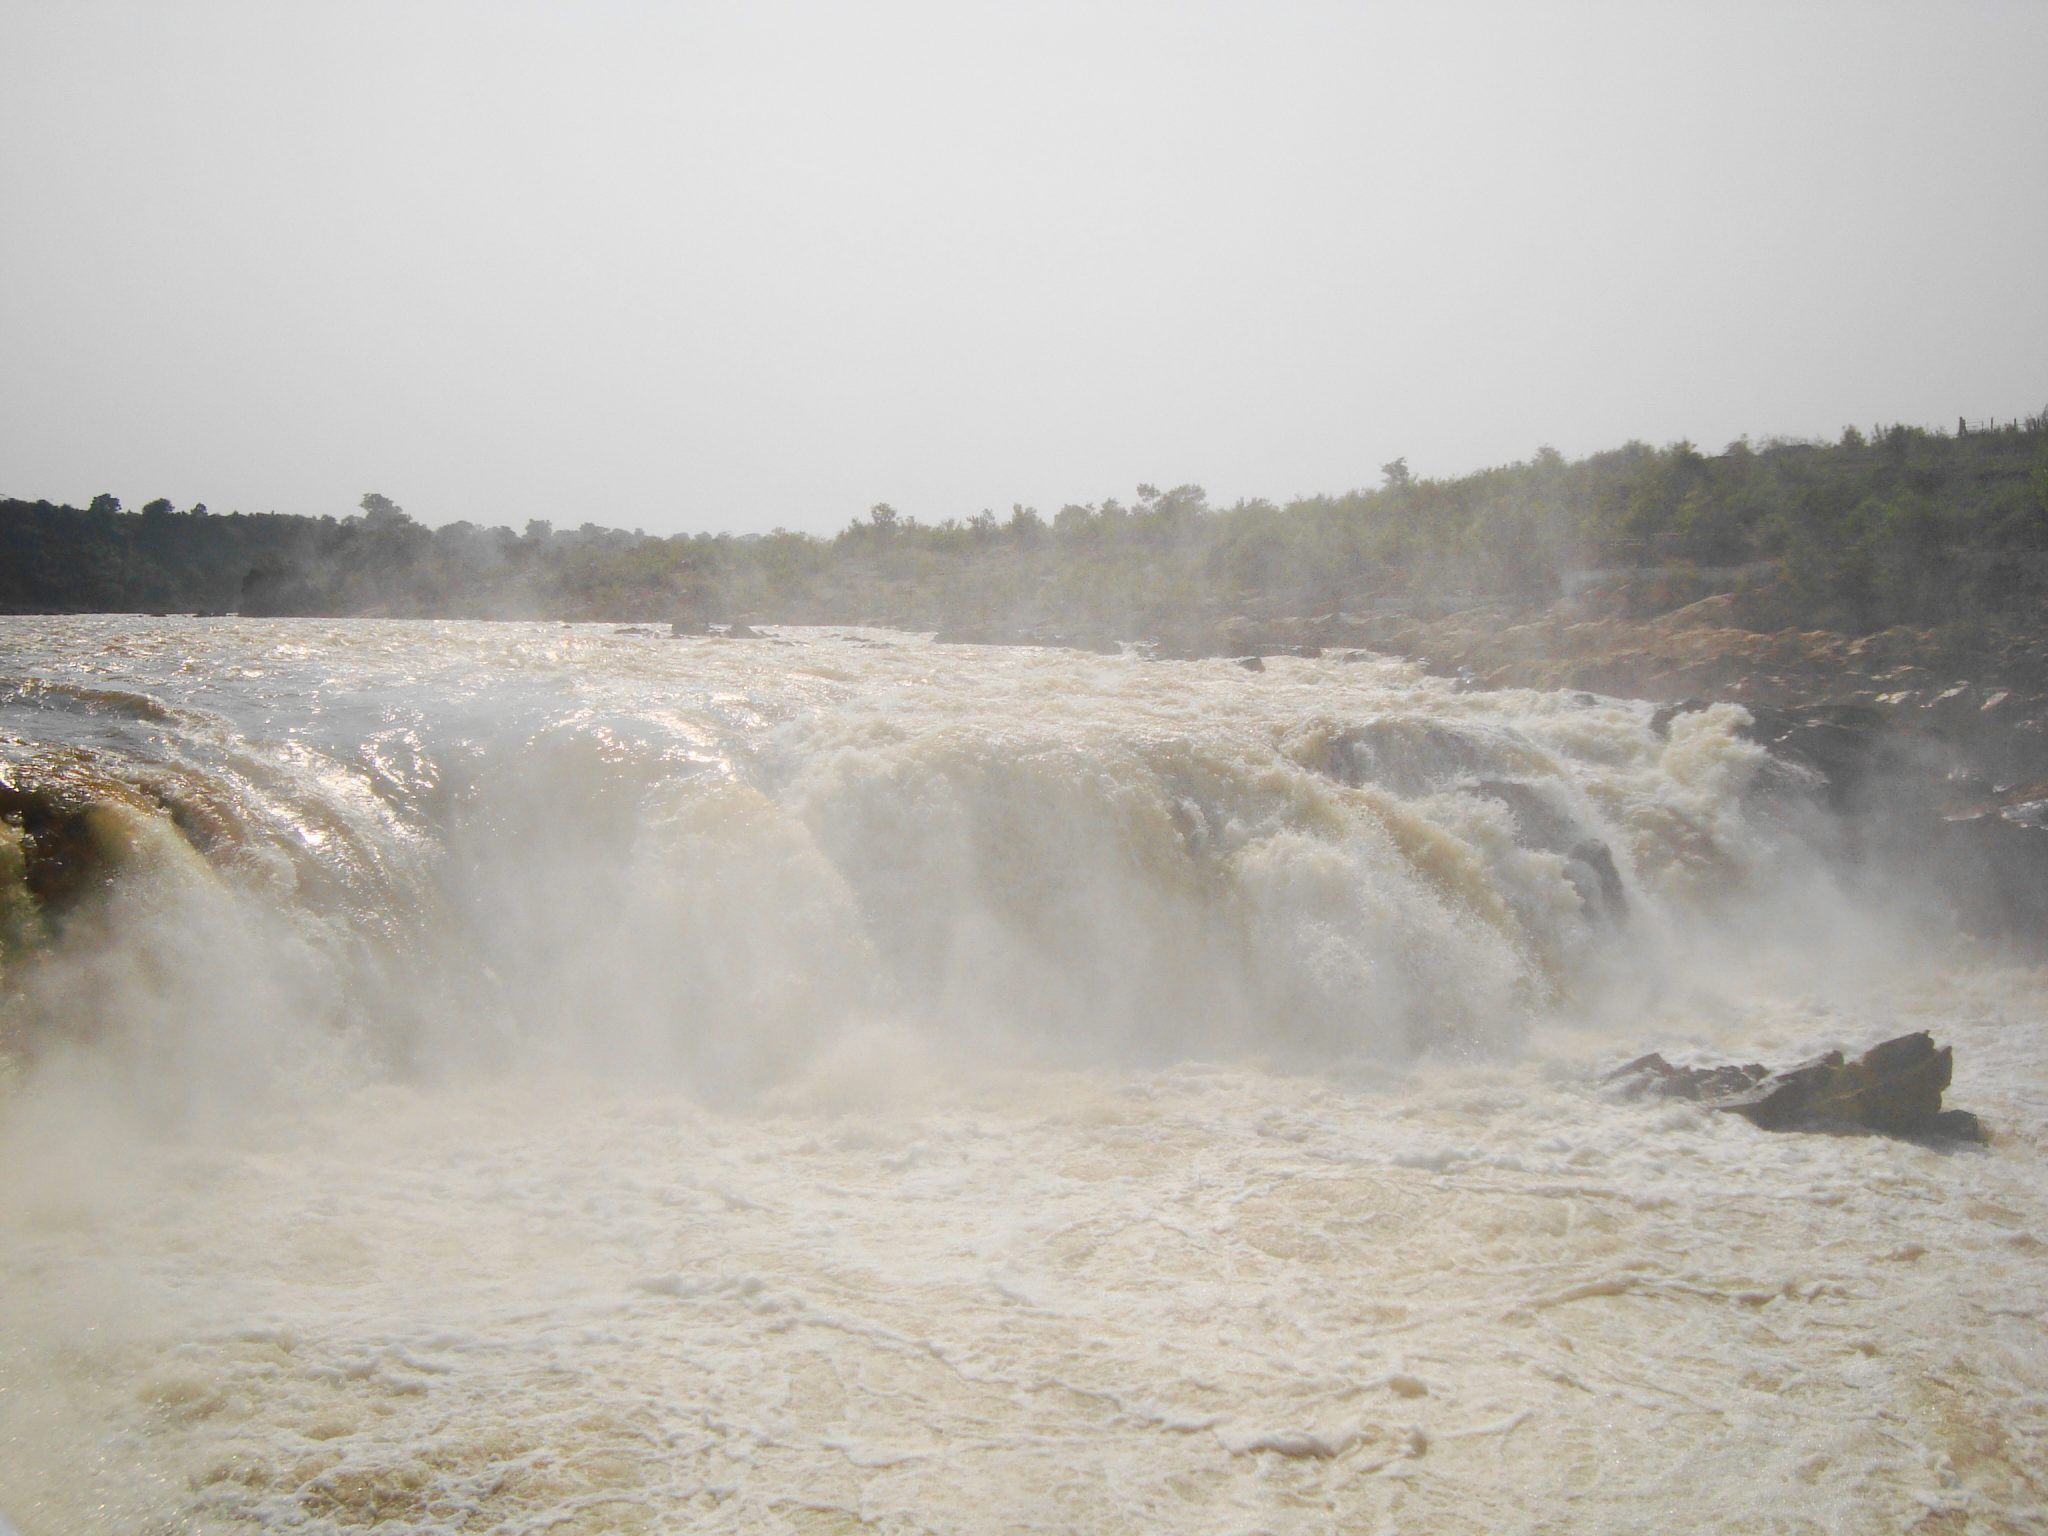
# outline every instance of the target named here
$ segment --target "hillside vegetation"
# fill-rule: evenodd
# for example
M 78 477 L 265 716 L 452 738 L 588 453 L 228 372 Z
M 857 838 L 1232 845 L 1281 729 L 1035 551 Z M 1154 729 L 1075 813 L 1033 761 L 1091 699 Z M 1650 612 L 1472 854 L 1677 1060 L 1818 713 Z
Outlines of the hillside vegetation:
M 1546 448 L 1530 460 L 1450 479 L 1416 479 L 1396 460 L 1376 488 L 1273 505 L 1260 499 L 1212 509 L 1199 486 L 1140 487 L 1131 499 L 922 523 L 877 505 L 834 538 L 801 534 L 652 536 L 603 528 L 423 526 L 381 494 L 348 519 L 178 510 L 162 499 L 130 513 L 109 495 L 84 508 L 0 501 L 0 611 L 238 611 L 246 614 L 893 623 L 934 628 L 1052 623 L 1135 639 L 1196 618 L 1455 608 L 1488 599 L 1538 605 L 1589 586 L 1604 586 L 1635 614 L 1671 609 L 1713 591 L 1736 591 L 1743 623 L 1859 631 L 1962 619 L 1998 628 L 2031 623 L 2048 594 L 2048 415 L 1948 434 L 1909 426 L 1845 432 L 1837 443 L 1739 442 L 1712 456 L 1682 442 L 1656 449 L 1638 442 L 1572 462 Z

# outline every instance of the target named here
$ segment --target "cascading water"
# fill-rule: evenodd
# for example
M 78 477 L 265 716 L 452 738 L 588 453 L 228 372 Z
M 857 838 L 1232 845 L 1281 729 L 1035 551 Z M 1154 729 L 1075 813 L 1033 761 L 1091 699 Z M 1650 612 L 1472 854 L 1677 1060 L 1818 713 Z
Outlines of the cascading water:
M 801 630 L 747 643 L 544 626 L 95 619 L 0 622 L 0 1507 L 27 1536 L 78 1530 L 1186 1529 L 1531 1528 L 1632 1529 L 1678 1486 L 1720 1493 L 1672 1522 L 1700 1529 L 1843 1529 L 1911 1507 L 2023 1522 L 2048 1428 L 2048 1362 L 2014 1340 L 2042 1305 L 2038 979 L 1928 957 L 1843 898 L 1809 841 L 1810 802 L 1721 706 L 1655 724 L 1649 707 L 1585 695 L 1467 692 L 1384 658 L 1276 659 L 1266 671 Z M 1594 1091 L 1595 1063 L 1654 1045 L 1776 1053 L 1862 1041 L 1923 1018 L 1960 1042 L 1971 1104 L 2009 1128 L 2000 1148 L 1965 1159 L 1886 1142 L 1772 1142 L 1689 1107 L 1616 1104 Z M 1968 1306 L 1986 1357 L 1959 1365 L 1955 1325 L 1895 1341 L 1893 1315 Z

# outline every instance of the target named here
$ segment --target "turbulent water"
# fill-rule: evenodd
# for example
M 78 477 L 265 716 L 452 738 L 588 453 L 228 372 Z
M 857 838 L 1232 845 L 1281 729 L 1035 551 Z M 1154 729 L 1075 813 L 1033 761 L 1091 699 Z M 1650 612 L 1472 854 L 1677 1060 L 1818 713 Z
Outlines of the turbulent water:
M 0 619 L 0 1530 L 71 1532 L 1149 1531 L 2035 1531 L 2048 1519 L 2047 981 L 1844 893 L 1806 787 L 1745 740 L 1732 707 L 1655 720 L 1648 706 L 1578 694 L 1474 693 L 1381 658 L 1176 663 L 819 631 L 692 641 L 594 626 Z M 1956 1101 L 1993 1126 L 1985 1150 L 1767 1133 L 1683 1103 L 1625 1101 L 1599 1081 L 1624 1056 L 1787 1061 L 1925 1026 L 1957 1046 Z

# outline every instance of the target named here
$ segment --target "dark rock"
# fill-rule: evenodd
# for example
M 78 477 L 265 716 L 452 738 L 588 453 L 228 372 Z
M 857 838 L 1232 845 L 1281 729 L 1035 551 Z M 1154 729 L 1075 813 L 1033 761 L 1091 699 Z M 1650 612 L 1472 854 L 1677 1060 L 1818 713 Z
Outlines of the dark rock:
M 1914 1134 L 1924 1137 L 1982 1143 L 1989 1139 L 1977 1116 L 1968 1110 L 1948 1109 L 1936 1114 Z
M 1818 777 L 1826 804 L 1838 811 L 1886 810 L 1901 799 L 1922 803 L 1934 798 L 1952 765 L 1941 742 L 1923 733 L 1899 728 L 1884 710 L 1870 704 L 1842 703 L 1780 708 L 1751 702 L 1747 707 L 1752 719 L 1744 734 L 1769 749 L 1775 759 L 1801 767 Z
M 1727 1065 L 1709 1068 L 1676 1068 L 1659 1054 L 1651 1053 L 1630 1062 L 1610 1073 L 1604 1081 L 1612 1083 L 1635 1079 L 1642 1090 L 1693 1101 L 1709 1101 L 1745 1092 L 1770 1075 L 1769 1069 L 1759 1064 Z
M 745 622 L 737 621 L 730 623 L 725 632 L 727 638 L 738 640 L 756 640 L 764 638 L 760 633 Z
M 1925 1128 L 1941 1111 L 1942 1094 L 1952 1081 L 1952 1049 L 1935 1047 L 1928 1032 L 1919 1032 L 1882 1043 L 1850 1063 L 1835 1052 L 1767 1080 L 1750 1092 L 1720 1106 L 1771 1129 L 1800 1124 L 1858 1126 L 1894 1134 L 1909 1134 Z
M 1386 716 L 1335 734 L 1326 742 L 1327 759 L 1318 766 L 1340 782 L 1353 786 L 1378 785 L 1407 798 L 1430 793 L 1458 779 L 1513 767 L 1496 759 L 1496 753 L 1475 737 L 1458 732 L 1432 718 Z
M 1952 1048 L 1936 1046 L 1924 1030 L 1885 1041 L 1851 1061 L 1836 1051 L 1775 1074 L 1758 1064 L 1676 1069 L 1654 1052 L 1611 1072 L 1604 1081 L 1631 1085 L 1638 1091 L 1691 1100 L 1742 1116 L 1765 1130 L 1869 1131 L 1896 1136 L 1983 1140 L 1982 1128 L 1973 1114 L 1942 1108 L 1942 1096 L 1953 1078 Z
M 1510 780 L 1479 780 L 1475 789 L 1506 804 L 1515 822 L 1519 844 L 1557 854 L 1565 860 L 1564 872 L 1591 916 L 1602 922 L 1617 923 L 1627 918 L 1629 908 L 1625 885 L 1607 844 L 1587 832 L 1532 783 Z
M 1237 666 L 1249 671 L 1260 672 L 1265 671 L 1265 664 L 1262 658 L 1256 654 L 1235 658 Z
M 2048 830 L 2039 800 L 1980 807 L 1939 818 L 1934 824 L 1929 870 L 1954 896 L 1959 915 L 1973 930 L 2037 941 L 2048 928 Z
M 1624 883 L 1607 844 L 1589 839 L 1574 846 L 1567 856 L 1565 873 L 1589 911 L 1598 919 L 1617 923 L 1628 915 L 1628 903 Z
M 1650 723 L 1653 733 L 1661 739 L 1668 738 L 1671 724 L 1679 716 L 1704 710 L 1710 706 L 1709 701 L 1695 697 L 1659 706 L 1653 713 Z
M 1947 794 L 1963 804 L 1991 802 L 1999 799 L 2003 792 L 1999 785 L 1962 767 L 1950 770 L 1944 787 Z

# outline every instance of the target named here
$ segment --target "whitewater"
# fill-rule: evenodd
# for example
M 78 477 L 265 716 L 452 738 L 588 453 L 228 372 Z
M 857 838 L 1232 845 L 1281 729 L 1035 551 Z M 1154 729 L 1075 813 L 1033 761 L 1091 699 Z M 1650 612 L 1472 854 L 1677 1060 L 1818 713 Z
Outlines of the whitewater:
M 1747 739 L 1733 705 L 1676 714 L 1593 694 L 1476 690 L 1380 655 L 1197 661 L 941 644 L 888 630 L 779 629 L 752 641 L 586 625 L 110 618 L 0 619 L 0 1532 L 69 1533 L 1130 1532 L 2030 1532 L 2048 1529 L 2048 974 L 1946 931 L 1909 879 L 1854 868 L 1807 781 Z M 1766 1132 L 1684 1102 L 1630 1099 L 1601 1079 L 1628 1057 L 1786 1063 L 1925 1027 L 1957 1051 L 1951 1102 L 1983 1117 L 1986 1147 Z

